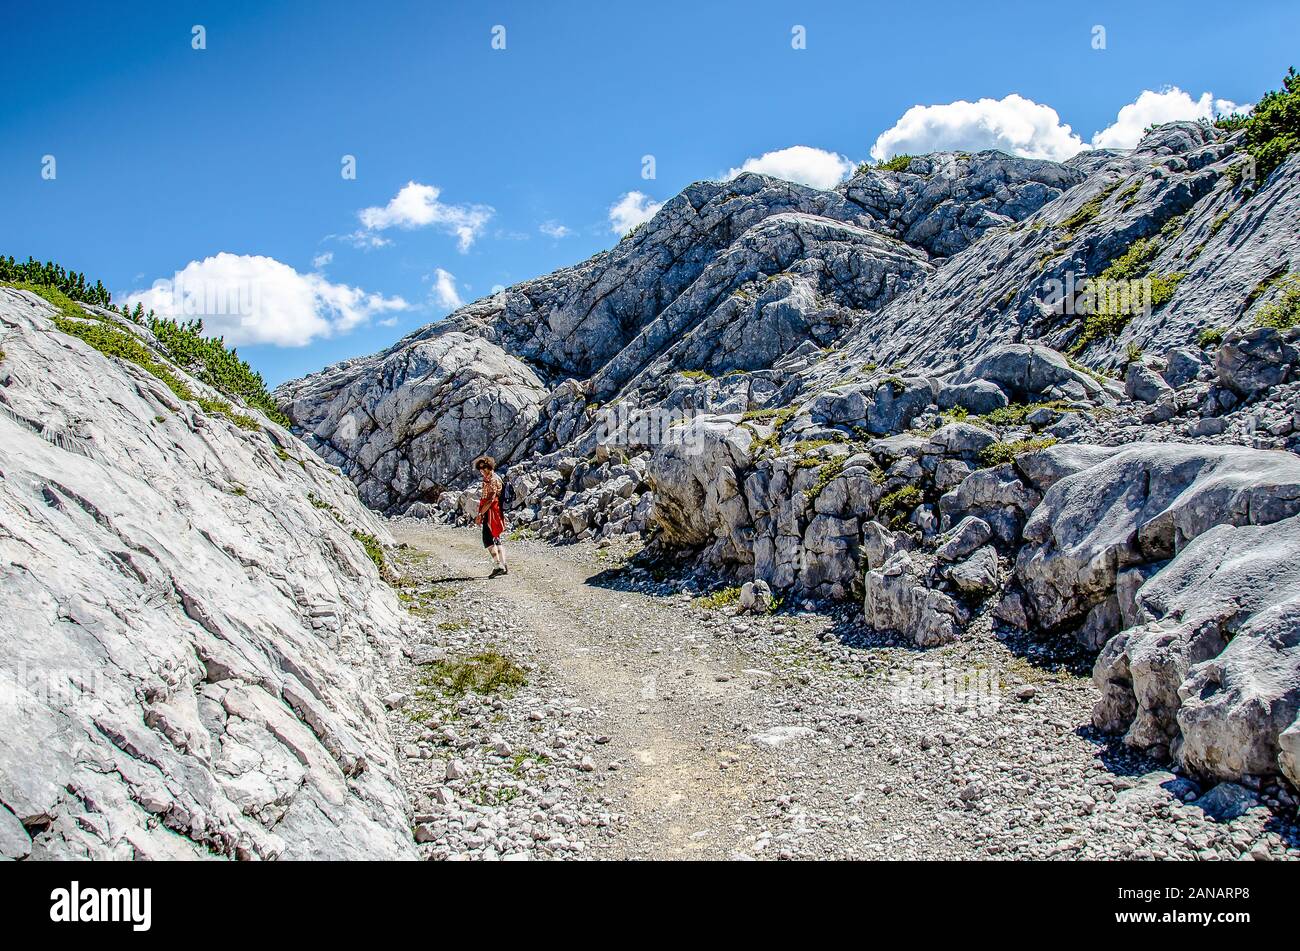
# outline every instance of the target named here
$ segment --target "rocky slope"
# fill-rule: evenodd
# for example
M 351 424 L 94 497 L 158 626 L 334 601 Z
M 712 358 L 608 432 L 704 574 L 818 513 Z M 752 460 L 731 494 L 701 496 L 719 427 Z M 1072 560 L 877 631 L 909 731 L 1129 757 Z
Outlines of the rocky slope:
M 53 326 L 54 307 L 31 292 L 0 288 L 0 695 L 0 854 L 7 858 L 414 858 L 407 803 L 382 704 L 374 697 L 408 620 L 357 536 L 387 537 L 386 529 L 359 502 L 354 487 L 283 429 L 259 416 L 206 411 L 136 364 L 107 356 Z M 152 348 L 147 331 L 106 310 L 87 308 L 85 322 L 111 322 Z M 196 398 L 219 395 L 173 367 Z
M 551 539 L 645 535 L 654 550 L 743 586 L 744 607 L 860 601 L 866 623 L 931 648 L 985 627 L 1095 659 L 1096 725 L 1204 780 L 1297 780 L 1296 591 L 1287 569 L 1299 553 L 1300 331 L 1256 326 L 1264 310 L 1290 299 L 1300 221 L 1300 157 L 1292 157 L 1261 183 L 1242 177 L 1241 136 L 1178 122 L 1155 129 L 1131 153 L 1091 152 L 1063 164 L 948 152 L 914 160 L 905 171 L 864 170 L 830 193 L 753 175 L 690 187 L 608 253 L 471 305 L 382 352 L 286 385 L 278 393 L 305 440 L 355 481 L 366 504 L 388 513 L 454 518 L 471 510 L 469 460 L 484 451 L 506 461 L 517 501 L 513 524 Z M 1088 305 L 1089 277 L 1146 297 Z

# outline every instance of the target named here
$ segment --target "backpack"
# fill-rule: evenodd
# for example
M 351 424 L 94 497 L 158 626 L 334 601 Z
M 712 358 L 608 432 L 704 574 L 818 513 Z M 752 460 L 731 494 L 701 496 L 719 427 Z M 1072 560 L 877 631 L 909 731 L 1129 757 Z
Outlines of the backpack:
M 515 500 L 515 494 L 512 485 L 503 478 L 499 501 L 500 505 L 503 510 L 508 507 L 512 506 Z

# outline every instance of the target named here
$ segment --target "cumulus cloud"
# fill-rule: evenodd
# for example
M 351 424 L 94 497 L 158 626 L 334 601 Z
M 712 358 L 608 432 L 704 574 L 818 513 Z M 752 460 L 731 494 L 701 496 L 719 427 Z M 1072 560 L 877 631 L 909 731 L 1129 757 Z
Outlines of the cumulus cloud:
M 559 239 L 565 238 L 573 233 L 571 229 L 559 222 L 554 220 L 550 220 L 542 223 L 539 227 L 539 231 L 544 235 L 552 238 Z
M 359 242 L 377 237 L 374 233 L 393 228 L 408 230 L 427 227 L 433 227 L 456 236 L 462 253 L 468 250 L 479 236 L 495 212 L 490 206 L 469 204 L 447 204 L 438 200 L 442 190 L 434 186 L 410 181 L 384 206 L 375 206 L 362 209 L 357 215 L 365 229 L 351 237 Z
M 1136 146 L 1148 126 L 1172 121 L 1208 119 L 1249 108 L 1204 92 L 1197 100 L 1173 85 L 1158 92 L 1147 90 L 1119 110 L 1115 122 L 1093 135 L 1091 142 L 1085 142 L 1062 120 L 1056 110 L 1013 93 L 998 101 L 987 98 L 972 102 L 962 100 L 945 104 L 912 106 L 889 130 L 879 135 L 871 149 L 871 156 L 879 162 L 899 154 L 923 154 L 935 151 L 996 149 L 1024 157 L 1062 161 L 1088 148 L 1130 149 Z
M 922 154 L 935 151 L 997 149 L 1024 157 L 1063 161 L 1088 146 L 1060 118 L 1055 109 L 1012 93 L 1001 100 L 987 98 L 972 102 L 961 100 L 952 103 L 926 106 L 916 105 L 907 110 L 894 126 L 880 135 L 871 148 L 871 156 L 880 162 L 898 154 Z
M 630 191 L 621 196 L 610 206 L 608 214 L 612 232 L 622 236 L 638 225 L 650 220 L 662 206 L 663 202 L 655 202 L 640 191 Z
M 1242 106 L 1223 99 L 1215 99 L 1210 92 L 1204 92 L 1197 100 L 1174 85 L 1159 92 L 1144 90 L 1135 101 L 1122 107 L 1119 111 L 1115 122 L 1093 136 L 1092 145 L 1097 148 L 1130 149 L 1136 146 L 1149 126 L 1180 120 L 1212 120 L 1218 116 L 1242 110 Z
M 761 156 L 748 158 L 740 167 L 731 169 L 725 177 L 729 181 L 744 172 L 754 172 L 823 189 L 831 189 L 850 175 L 855 167 L 853 162 L 840 154 L 802 145 L 765 153 Z
M 316 339 L 345 333 L 379 315 L 409 309 L 402 297 L 390 297 L 330 281 L 318 273 L 303 274 L 271 257 L 223 252 L 199 261 L 192 261 L 170 279 L 160 279 L 149 289 L 128 294 L 127 305 L 142 304 L 145 310 L 180 319 L 202 318 L 206 333 L 223 336 L 230 345 L 269 344 L 285 347 L 303 346 Z
M 436 268 L 433 277 L 433 285 L 430 292 L 430 296 L 437 306 L 450 310 L 460 307 L 463 303 L 457 289 L 454 275 L 442 268 Z

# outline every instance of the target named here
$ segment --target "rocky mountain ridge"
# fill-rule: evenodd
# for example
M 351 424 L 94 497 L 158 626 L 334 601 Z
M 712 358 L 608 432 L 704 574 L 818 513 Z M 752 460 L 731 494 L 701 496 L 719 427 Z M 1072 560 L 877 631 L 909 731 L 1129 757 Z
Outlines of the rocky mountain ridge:
M 1154 128 L 1133 152 L 1090 152 L 1061 165 L 992 153 L 921 156 L 901 171 L 865 169 L 831 192 L 752 175 L 689 187 L 608 253 L 470 305 L 376 355 L 332 367 L 276 391 L 306 442 L 355 480 L 365 503 L 389 514 L 454 518 L 472 513 L 469 461 L 486 452 L 506 462 L 519 529 L 555 539 L 644 535 L 652 546 L 737 583 L 746 608 L 861 599 L 868 624 L 928 647 L 988 625 L 1096 653 L 1097 724 L 1205 779 L 1254 781 L 1282 774 L 1295 784 L 1300 675 L 1293 659 L 1295 593 L 1284 573 L 1244 579 L 1229 565 L 1235 552 L 1282 566 L 1297 553 L 1297 330 L 1259 324 L 1265 312 L 1295 310 L 1296 233 L 1300 233 L 1300 158 L 1293 156 L 1260 182 L 1243 173 L 1242 135 L 1188 122 Z M 1143 289 L 1146 301 L 1081 305 L 1091 278 Z M 1199 614 L 1186 599 L 1195 583 L 1223 593 Z

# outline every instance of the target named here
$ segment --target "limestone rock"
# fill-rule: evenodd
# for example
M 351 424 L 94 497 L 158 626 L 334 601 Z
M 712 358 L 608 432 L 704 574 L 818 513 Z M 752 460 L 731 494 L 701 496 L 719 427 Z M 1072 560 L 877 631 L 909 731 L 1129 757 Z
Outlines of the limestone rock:
M 153 375 L 53 329 L 51 307 L 30 293 L 0 289 L 0 324 L 6 353 L 0 385 L 0 561 L 7 567 L 0 591 L 0 698 L 0 832 L 0 852 L 12 858 L 71 859 L 190 858 L 414 858 L 403 788 L 378 691 L 379 675 L 395 658 L 404 613 L 352 532 L 388 539 L 387 531 L 360 503 L 355 488 L 281 428 L 265 420 L 252 432 L 177 396 Z
M 869 570 L 865 578 L 864 612 L 867 624 L 877 630 L 899 632 L 911 638 L 919 647 L 932 647 L 956 640 L 968 619 L 967 611 L 946 593 L 928 587 L 909 554 L 901 551 L 894 554 L 881 568 Z

